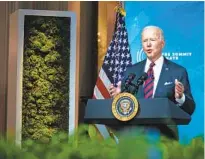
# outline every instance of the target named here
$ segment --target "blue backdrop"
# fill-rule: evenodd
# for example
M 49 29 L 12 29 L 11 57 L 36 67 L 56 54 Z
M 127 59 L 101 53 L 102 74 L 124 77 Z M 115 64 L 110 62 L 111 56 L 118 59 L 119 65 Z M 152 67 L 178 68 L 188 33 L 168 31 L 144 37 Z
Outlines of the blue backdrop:
M 163 54 L 169 59 L 183 66 L 187 69 L 191 86 L 193 96 L 195 100 L 196 104 L 196 108 L 194 113 L 192 116 L 192 120 L 189 125 L 183 126 L 179 126 L 180 141 L 189 141 L 194 137 L 200 135 L 204 133 L 204 2 L 125 2 L 126 18 L 126 26 L 128 30 L 129 43 L 130 45 L 133 63 L 139 62 L 145 58 L 145 55 L 142 50 L 141 45 L 141 34 L 142 28 L 148 25 L 154 25 L 158 26 L 163 29 L 164 33 L 165 41 L 165 47 L 163 50 Z

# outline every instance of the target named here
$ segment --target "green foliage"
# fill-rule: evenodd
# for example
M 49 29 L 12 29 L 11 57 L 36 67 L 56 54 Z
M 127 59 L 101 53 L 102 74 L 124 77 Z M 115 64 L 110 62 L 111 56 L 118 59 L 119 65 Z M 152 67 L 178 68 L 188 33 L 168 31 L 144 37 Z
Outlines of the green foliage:
M 23 82 L 23 95 L 22 118 L 22 135 L 23 139 L 45 140 L 49 140 L 53 135 L 59 131 L 63 131 L 67 132 L 68 128 L 68 110 L 69 102 L 68 98 L 69 86 L 69 56 L 70 52 L 69 47 L 70 34 L 69 32 L 70 22 L 68 18 L 60 17 L 61 18 L 41 16 L 26 16 L 25 21 L 25 28 L 24 32 L 25 36 L 24 43 Z
M 204 154 L 204 140 L 201 136 L 194 139 L 187 145 L 183 145 L 175 141 L 164 138 L 159 142 L 153 143 L 147 138 L 141 134 L 138 136 L 123 136 L 119 138 L 120 140 L 119 144 L 116 144 L 112 138 L 109 138 L 105 140 L 92 139 L 87 136 L 88 126 L 82 126 L 72 135 L 68 136 L 67 134 L 63 133 L 57 133 L 52 136 L 51 140 L 29 140 L 23 141 L 21 150 L 18 146 L 15 146 L 14 142 L 1 139 L 0 142 L 0 158 L 9 159 L 25 159 L 29 158 L 34 159 L 94 159 L 147 159 L 151 148 L 159 151 L 163 155 L 162 159 L 202 159 Z
M 164 153 L 163 154 L 163 158 L 166 159 L 173 159 L 177 158 L 188 159 L 202 159 L 204 155 L 204 140 L 203 136 L 199 136 L 201 137 L 197 137 L 192 140 L 191 143 L 184 145 L 182 145 L 175 141 L 173 141 L 166 139 L 162 139 L 162 142 L 161 147 Z M 176 151 L 177 150 L 179 151 Z

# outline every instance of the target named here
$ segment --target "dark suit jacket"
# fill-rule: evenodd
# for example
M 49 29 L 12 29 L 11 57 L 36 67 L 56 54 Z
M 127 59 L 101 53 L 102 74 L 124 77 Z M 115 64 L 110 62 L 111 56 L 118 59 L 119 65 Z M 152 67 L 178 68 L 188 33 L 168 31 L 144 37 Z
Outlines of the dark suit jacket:
M 154 98 L 168 98 L 175 103 L 177 103 L 175 100 L 174 92 L 175 86 L 175 79 L 177 79 L 182 83 L 183 83 L 185 90 L 184 95 L 185 93 L 185 100 L 184 104 L 179 108 L 183 109 L 186 112 L 191 115 L 194 111 L 195 107 L 195 103 L 192 96 L 187 72 L 185 68 L 179 65 L 164 58 L 164 62 L 156 89 L 155 93 Z M 145 60 L 135 64 L 128 68 L 124 75 L 125 78 L 123 79 L 122 84 L 122 89 L 123 89 L 125 81 L 125 80 L 130 73 L 132 73 L 136 74 L 136 78 L 139 78 L 143 73 L 145 68 L 146 60 Z M 167 126 L 163 125 L 158 125 L 157 127 L 159 128 L 161 133 L 171 138 L 178 139 L 178 133 L 177 126 L 175 125 L 171 125 Z M 143 87 L 144 86 L 140 86 L 138 91 L 135 95 L 138 99 L 140 98 L 144 98 Z M 166 82 L 172 83 L 168 85 L 164 85 L 165 83 Z

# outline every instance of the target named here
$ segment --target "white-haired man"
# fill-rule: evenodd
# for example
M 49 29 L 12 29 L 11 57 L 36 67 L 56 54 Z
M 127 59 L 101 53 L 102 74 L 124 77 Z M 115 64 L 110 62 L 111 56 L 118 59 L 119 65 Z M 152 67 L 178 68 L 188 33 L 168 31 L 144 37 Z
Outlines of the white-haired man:
M 135 64 L 128 68 L 124 74 L 125 79 L 130 73 L 135 73 L 137 77 L 141 76 L 144 72 L 148 72 L 148 79 L 144 83 L 139 89 L 136 95 L 137 98 L 168 98 L 175 103 L 182 109 L 186 112 L 191 115 L 194 111 L 195 107 L 195 103 L 192 96 L 189 81 L 187 72 L 185 68 L 175 63 L 168 60 L 162 56 L 162 50 L 165 44 L 163 32 L 159 27 L 155 26 L 148 26 L 143 29 L 141 36 L 142 46 L 145 53 L 147 57 L 145 60 Z M 178 132 L 176 126 L 170 126 L 160 125 L 158 127 L 161 133 L 171 138 L 178 139 Z M 126 80 L 122 80 L 122 82 L 119 82 L 117 88 L 111 85 L 109 91 L 112 97 L 114 97 L 122 91 Z

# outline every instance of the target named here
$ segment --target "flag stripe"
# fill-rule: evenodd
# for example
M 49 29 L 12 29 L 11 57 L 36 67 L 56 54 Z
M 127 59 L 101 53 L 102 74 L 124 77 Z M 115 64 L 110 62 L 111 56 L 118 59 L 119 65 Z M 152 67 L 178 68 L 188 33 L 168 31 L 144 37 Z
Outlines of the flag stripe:
M 102 80 L 106 88 L 110 88 L 108 87 L 112 84 L 111 83 L 104 70 L 105 69 L 101 69 L 99 75 L 99 76 Z
M 98 78 L 97 81 L 97 83 L 96 84 L 101 93 L 104 98 L 110 98 L 110 95 L 107 89 L 101 79 L 102 78 Z
M 97 88 L 97 84 L 94 89 L 94 95 L 96 98 L 97 99 L 104 99 L 103 95 L 102 95 L 100 90 L 99 92 L 98 86 Z
M 95 126 L 98 130 L 99 132 L 103 132 L 101 134 L 104 138 L 104 139 L 110 136 L 110 135 L 108 131 L 106 126 L 104 125 L 99 124 L 95 124 Z

